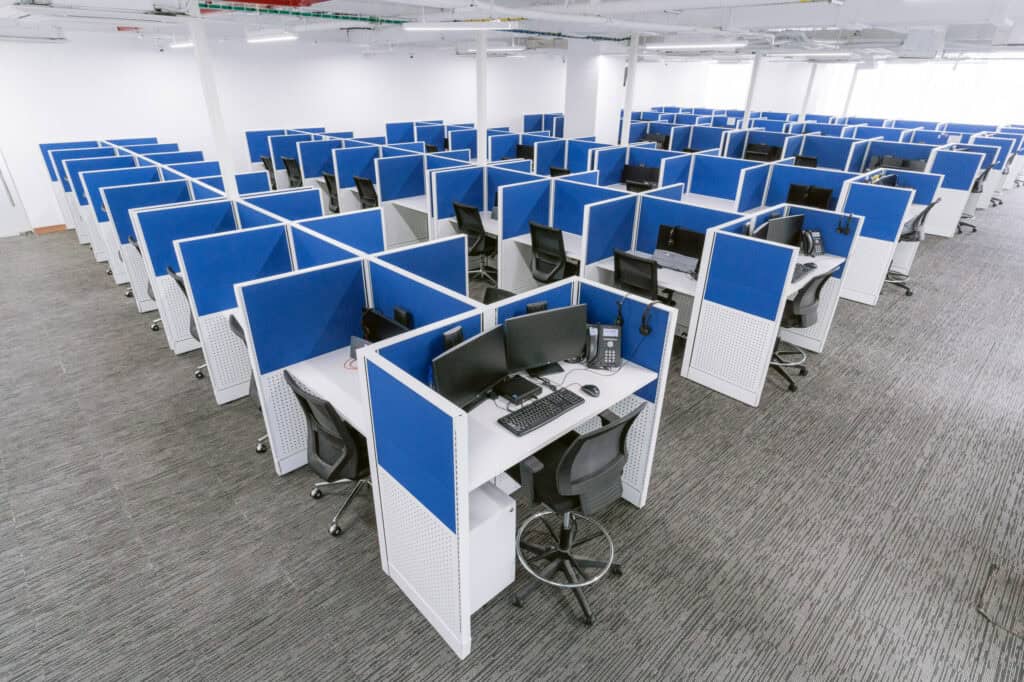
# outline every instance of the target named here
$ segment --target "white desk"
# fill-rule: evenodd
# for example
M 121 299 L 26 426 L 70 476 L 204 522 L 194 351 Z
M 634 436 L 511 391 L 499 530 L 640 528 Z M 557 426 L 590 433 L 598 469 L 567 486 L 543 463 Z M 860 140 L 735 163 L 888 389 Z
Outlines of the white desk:
M 731 199 L 727 199 L 700 194 L 684 193 L 681 198 L 681 202 L 687 204 L 718 211 L 736 213 L 735 205 L 735 201 Z
M 580 261 L 582 250 L 582 239 L 580 235 L 562 230 L 563 239 L 567 260 Z M 530 233 L 528 233 L 512 238 L 514 242 L 527 246 L 532 250 L 532 241 Z
M 427 215 L 429 212 L 428 204 L 426 195 L 418 195 L 420 196 L 409 197 L 392 200 L 390 201 L 395 205 L 405 209 L 417 211 Z
M 473 490 L 496 477 L 571 431 L 657 379 L 656 373 L 626 360 L 620 370 L 614 374 L 600 370 L 588 370 L 583 366 L 564 362 L 560 363 L 568 372 L 546 377 L 557 386 L 565 378 L 565 386 L 584 398 L 585 402 L 544 426 L 518 438 L 496 422 L 508 412 L 491 400 L 486 400 L 468 413 L 469 440 L 471 447 L 469 454 L 469 489 Z M 594 384 L 600 388 L 600 395 L 594 398 L 582 393 L 578 385 Z M 544 386 L 543 395 L 549 394 L 551 390 Z
M 697 280 L 689 274 L 668 268 L 658 267 L 658 289 L 667 289 L 692 298 L 696 296 L 697 286 Z M 609 257 L 592 265 L 597 268 L 614 276 L 614 257 Z M 630 253 L 648 258 L 652 258 L 651 254 L 634 250 Z
M 352 369 L 348 369 L 345 365 L 350 356 L 350 347 L 345 347 L 295 364 L 286 368 L 299 382 L 309 388 L 312 392 L 331 403 L 339 415 L 365 436 L 369 434 L 369 417 L 367 407 L 363 401 L 358 372 L 354 363 L 350 363 Z
M 793 298 L 810 280 L 821 275 L 833 272 L 843 265 L 845 261 L 844 257 L 827 254 L 817 257 L 798 255 L 797 260 L 799 264 L 814 262 L 818 268 L 809 271 L 794 281 L 787 283 L 784 292 L 786 299 Z
M 499 234 L 499 220 L 491 218 L 491 217 L 489 212 L 481 211 L 480 215 L 484 230 L 489 235 L 497 237 Z M 454 218 L 450 218 L 449 221 L 454 233 L 459 233 L 458 229 L 457 220 Z

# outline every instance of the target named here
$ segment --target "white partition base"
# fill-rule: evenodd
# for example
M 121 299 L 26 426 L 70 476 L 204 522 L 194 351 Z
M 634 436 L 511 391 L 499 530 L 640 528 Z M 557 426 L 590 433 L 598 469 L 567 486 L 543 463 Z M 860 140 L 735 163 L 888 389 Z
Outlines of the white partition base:
M 936 193 L 936 198 L 941 198 L 940 202 L 934 206 L 928 217 L 925 227 L 925 234 L 950 238 L 954 236 L 961 216 L 964 212 L 970 192 L 966 190 L 957 190 L 940 187 Z
M 1003 176 L 1002 172 L 996 172 L 994 168 L 988 175 L 982 187 L 982 191 L 977 204 L 976 210 L 983 211 L 990 208 L 990 201 L 1000 187 Z
M 217 312 L 198 317 L 197 323 L 200 336 L 203 340 L 202 349 L 210 382 L 217 404 L 222 405 L 247 396 L 252 373 L 247 349 L 244 342 L 229 329 L 229 312 Z
M 124 262 L 117 238 L 116 230 L 112 222 L 108 220 L 107 222 L 95 224 L 97 237 L 104 245 L 105 252 L 110 255 L 107 261 L 115 283 L 121 285 L 129 283 L 129 278 L 126 265 Z
M 148 289 L 149 282 L 142 256 L 134 246 L 121 244 L 119 248 L 121 259 L 124 264 L 133 296 L 138 312 L 144 313 L 153 311 L 157 309 L 156 301 L 150 296 Z
M 842 286 L 840 292 L 842 298 L 869 305 L 876 305 L 893 256 L 895 242 L 859 236 L 846 262 Z
M 382 202 L 381 206 L 384 229 L 385 247 L 389 249 L 405 245 L 413 244 L 428 240 L 430 236 L 430 219 L 426 210 L 426 201 L 423 197 L 423 211 L 411 205 L 416 198 Z
M 200 342 L 191 337 L 190 328 L 190 307 L 185 295 L 174 280 L 168 275 L 157 276 L 153 286 L 164 333 L 169 346 L 175 354 L 183 354 L 200 348 Z
M 527 291 L 539 285 L 533 278 L 531 265 L 532 257 L 532 249 L 529 244 L 525 244 L 514 239 L 505 239 L 499 242 L 498 255 L 498 287 L 515 293 Z
M 285 381 L 283 375 L 284 369 L 257 376 L 257 387 L 275 469 L 277 475 L 284 475 L 307 464 L 307 421 L 292 390 Z
M 840 297 L 841 281 L 835 277 L 830 277 L 822 289 L 817 309 L 818 315 L 817 321 L 813 326 L 802 328 L 790 328 L 780 327 L 779 338 L 791 344 L 819 354 L 824 348 Z
M 358 193 L 354 187 L 343 187 L 339 189 L 339 208 L 341 213 L 346 213 L 363 209 Z
M 81 219 L 89 236 L 90 242 L 96 262 L 108 262 L 111 258 L 105 242 L 101 237 L 98 224 L 91 209 L 87 207 L 80 207 L 82 215 Z
M 920 241 L 902 241 L 897 243 L 891 266 L 891 270 L 899 274 L 905 275 L 909 275 L 919 247 Z
M 75 231 L 80 244 L 88 244 L 88 235 L 75 228 L 77 227 L 69 214 L 69 207 L 67 203 L 67 195 L 64 191 L 61 183 L 59 181 L 51 183 L 61 216 L 64 221 L 66 229 Z

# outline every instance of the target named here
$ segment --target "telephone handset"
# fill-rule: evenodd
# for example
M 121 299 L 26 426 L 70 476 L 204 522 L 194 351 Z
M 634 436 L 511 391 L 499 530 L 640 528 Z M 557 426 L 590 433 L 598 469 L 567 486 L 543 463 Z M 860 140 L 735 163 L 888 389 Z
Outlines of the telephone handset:
M 588 367 L 596 369 L 617 369 L 622 365 L 621 345 L 621 325 L 588 325 L 587 363 Z
M 801 252 L 805 255 L 814 257 L 818 257 L 824 255 L 824 250 L 821 233 L 818 231 L 804 231 L 801 235 Z

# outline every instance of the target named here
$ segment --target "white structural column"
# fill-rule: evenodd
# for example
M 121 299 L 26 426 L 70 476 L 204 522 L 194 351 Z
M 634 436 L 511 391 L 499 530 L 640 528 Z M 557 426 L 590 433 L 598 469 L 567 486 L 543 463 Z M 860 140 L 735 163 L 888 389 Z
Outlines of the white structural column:
M 600 69 L 599 46 L 594 42 L 586 40 L 569 40 L 566 61 L 566 75 L 564 137 L 570 138 L 596 135 L 597 110 L 600 102 L 598 97 Z M 617 110 L 621 105 L 621 99 L 613 103 Z
M 236 172 L 235 160 L 226 132 L 221 108 L 203 19 L 198 16 L 198 2 L 195 6 L 196 15 L 190 20 L 192 37 L 202 89 L 206 105 L 215 148 L 215 157 L 219 161 L 224 185 L 225 192 L 228 198 L 235 199 L 239 197 L 235 176 Z
M 808 108 L 811 95 L 813 89 L 818 68 L 818 62 L 812 62 L 811 69 L 805 94 L 802 103 L 799 118 L 798 120 L 803 121 L 808 113 Z
M 749 123 L 754 93 L 763 57 L 761 54 L 756 54 L 754 58 L 745 106 L 743 123 L 742 127 L 747 128 Z
M 848 90 L 841 116 L 845 118 L 849 115 L 849 110 L 853 95 L 861 68 L 861 64 L 857 64 L 854 69 L 850 84 L 849 90 Z
M 635 87 L 639 45 L 639 37 L 637 33 L 632 33 L 630 40 L 630 50 L 627 65 L 625 89 L 625 99 L 618 141 L 620 145 L 629 143 L 629 133 L 634 105 Z
M 478 34 L 476 62 L 476 83 L 477 105 L 476 116 L 477 138 L 477 163 L 486 165 L 488 156 L 488 138 L 487 134 L 488 122 L 487 104 L 488 100 L 487 79 L 487 32 L 482 30 Z

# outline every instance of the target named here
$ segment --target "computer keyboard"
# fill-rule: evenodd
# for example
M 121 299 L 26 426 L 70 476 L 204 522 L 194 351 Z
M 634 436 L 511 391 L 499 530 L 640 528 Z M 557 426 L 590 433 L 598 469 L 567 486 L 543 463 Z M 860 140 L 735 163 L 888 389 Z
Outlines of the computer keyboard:
M 810 263 L 797 263 L 794 268 L 793 274 L 790 282 L 794 282 L 796 281 L 811 271 L 817 269 L 815 265 Z
M 522 436 L 535 430 L 559 417 L 564 413 L 584 403 L 584 399 L 570 390 L 563 388 L 557 390 L 542 398 L 528 404 L 513 412 L 498 419 L 499 424 L 517 436 Z

